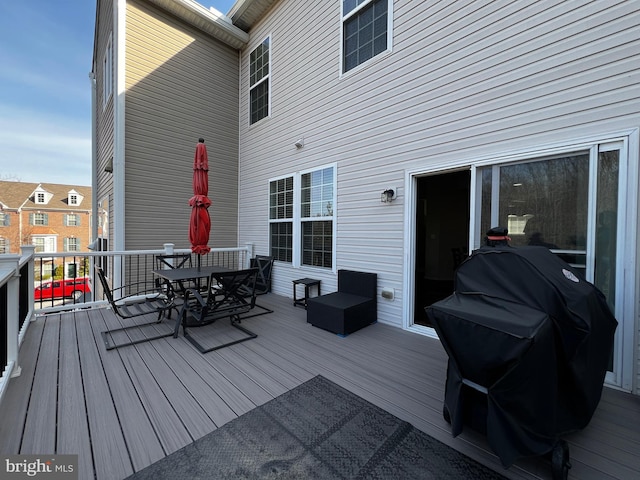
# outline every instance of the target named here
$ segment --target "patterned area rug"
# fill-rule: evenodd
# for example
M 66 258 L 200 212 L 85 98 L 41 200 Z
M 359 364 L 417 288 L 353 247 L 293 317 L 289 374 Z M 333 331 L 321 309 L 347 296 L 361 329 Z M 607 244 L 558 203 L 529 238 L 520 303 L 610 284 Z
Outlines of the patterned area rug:
M 424 479 L 503 479 L 506 478 L 434 439 L 403 421 L 321 376 L 317 376 L 292 390 L 249 412 L 129 477 L 130 480 L 260 479 L 322 480 L 351 479 L 387 479 L 391 480 Z

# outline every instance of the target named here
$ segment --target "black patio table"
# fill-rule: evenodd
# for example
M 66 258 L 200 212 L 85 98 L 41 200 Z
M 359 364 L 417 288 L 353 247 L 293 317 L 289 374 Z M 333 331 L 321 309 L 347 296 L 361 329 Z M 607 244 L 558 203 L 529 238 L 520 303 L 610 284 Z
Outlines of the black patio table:
M 153 273 L 169 281 L 174 285 L 183 285 L 188 282 L 192 281 L 199 285 L 200 279 L 208 279 L 212 274 L 221 273 L 228 273 L 234 271 L 229 268 L 220 266 L 203 266 L 199 267 L 195 267 L 168 269 L 163 269 L 153 270 Z M 186 304 L 184 304 L 181 310 L 175 326 L 173 338 L 177 338 L 179 332 L 179 328 L 182 323 L 186 321 Z M 184 299 L 185 291 L 175 292 Z

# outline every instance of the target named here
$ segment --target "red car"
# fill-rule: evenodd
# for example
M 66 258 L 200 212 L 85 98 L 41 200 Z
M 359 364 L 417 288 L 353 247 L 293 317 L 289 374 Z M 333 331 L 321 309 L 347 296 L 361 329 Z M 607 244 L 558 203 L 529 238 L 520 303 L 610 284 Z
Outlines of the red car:
M 39 286 L 35 288 L 34 296 L 36 301 L 47 299 L 66 298 L 76 298 L 85 293 L 91 292 L 90 279 L 87 277 L 80 277 L 80 278 L 61 280 L 57 280 L 44 282 Z

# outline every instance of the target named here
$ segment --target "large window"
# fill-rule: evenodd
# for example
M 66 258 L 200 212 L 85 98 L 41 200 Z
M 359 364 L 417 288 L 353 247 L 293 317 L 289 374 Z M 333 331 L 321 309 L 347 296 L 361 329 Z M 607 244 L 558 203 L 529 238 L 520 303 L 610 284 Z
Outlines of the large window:
M 342 27 L 343 42 L 342 63 L 343 72 L 347 72 L 391 48 L 391 16 L 392 0 L 343 0 Z
M 34 236 L 32 240 L 33 244 L 36 247 L 35 250 L 36 253 L 56 253 L 56 236 Z
M 335 166 L 329 166 L 323 168 L 270 181 L 269 189 L 270 253 L 277 260 L 291 263 L 295 266 L 303 265 L 327 268 L 333 268 L 334 241 L 335 201 Z
M 322 169 L 301 175 L 301 209 L 302 231 L 302 264 L 307 265 L 331 268 L 333 252 L 333 219 L 334 179 L 334 167 Z
M 2 212 L 0 212 L 0 227 L 6 226 L 10 226 L 10 214 Z
M 270 79 L 270 40 L 268 36 L 260 45 L 251 52 L 250 57 L 250 124 L 253 124 L 269 115 Z
M 9 246 L 9 242 L 7 239 L 0 237 L 0 254 L 10 253 Z

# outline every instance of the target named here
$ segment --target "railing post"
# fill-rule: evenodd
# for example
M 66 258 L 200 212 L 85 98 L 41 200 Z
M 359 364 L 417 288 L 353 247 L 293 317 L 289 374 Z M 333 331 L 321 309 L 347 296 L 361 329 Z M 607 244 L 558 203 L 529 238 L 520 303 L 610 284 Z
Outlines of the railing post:
M 29 258 L 27 271 L 28 273 L 26 279 L 22 279 L 22 281 L 26 281 L 28 286 L 27 291 L 28 292 L 27 305 L 29 305 L 29 309 L 30 321 L 35 321 L 35 316 L 33 313 L 35 302 L 34 292 L 35 282 L 35 245 L 22 245 L 21 248 L 22 256 Z
M 165 243 L 164 245 L 163 243 L 164 252 L 166 255 L 170 255 L 174 254 L 174 244 L 172 243 Z
M 10 377 L 15 377 L 20 375 L 21 371 L 18 361 L 19 343 L 19 294 L 20 272 L 19 262 L 21 257 L 16 254 L 9 254 L 0 256 L 0 271 L 12 272 L 9 280 L 7 283 L 7 303 L 6 307 L 7 311 L 7 365 L 13 365 Z
M 246 242 L 245 245 L 246 253 L 244 263 L 245 263 L 245 267 L 243 268 L 250 268 L 250 261 L 253 256 L 254 244 L 251 242 Z

